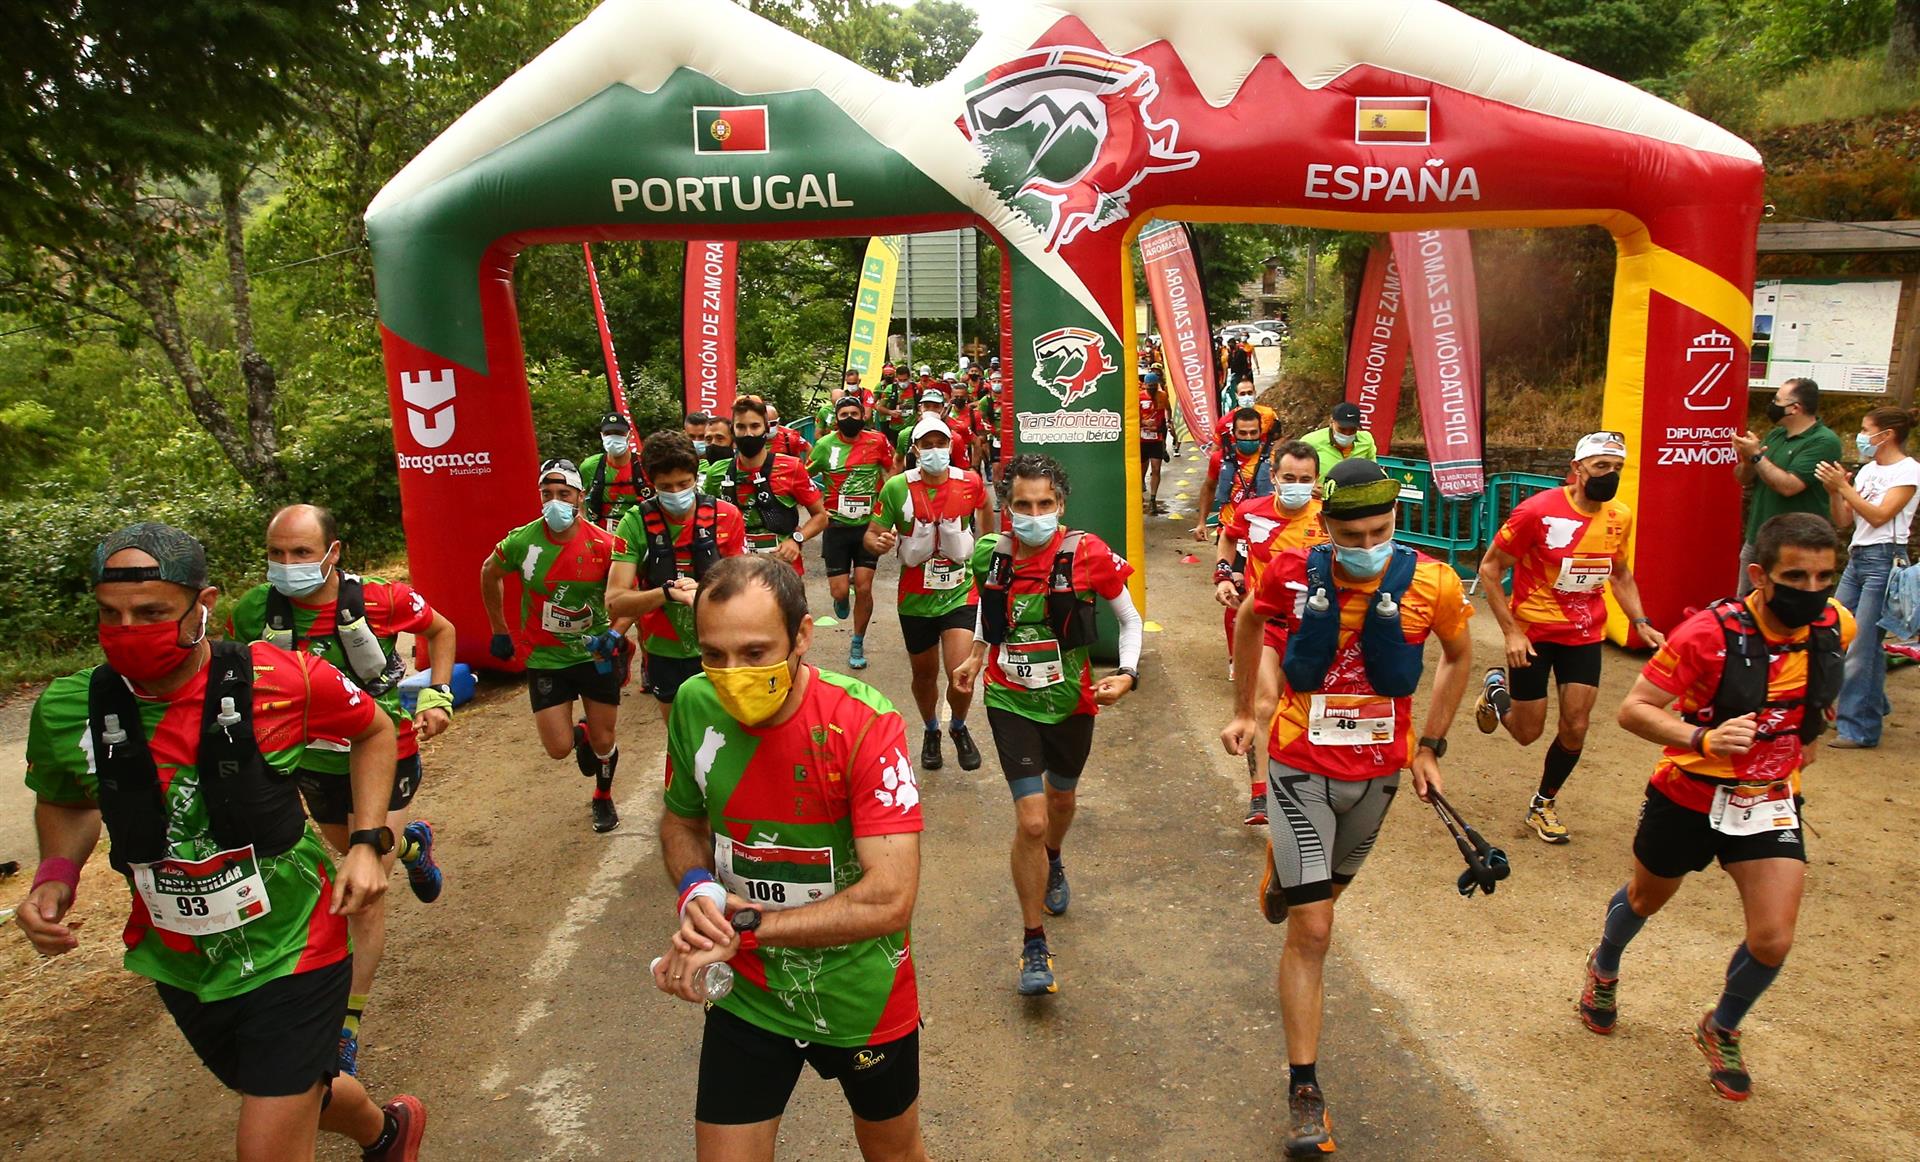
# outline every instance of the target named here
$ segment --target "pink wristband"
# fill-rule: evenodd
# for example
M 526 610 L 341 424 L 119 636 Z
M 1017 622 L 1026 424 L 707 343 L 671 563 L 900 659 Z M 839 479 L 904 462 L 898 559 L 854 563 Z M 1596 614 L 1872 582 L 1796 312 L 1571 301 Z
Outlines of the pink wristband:
M 64 883 L 69 889 L 71 896 L 76 896 L 80 872 L 80 866 L 73 861 L 63 857 L 49 857 L 41 861 L 36 871 L 31 890 L 36 890 L 44 884 L 52 882 Z

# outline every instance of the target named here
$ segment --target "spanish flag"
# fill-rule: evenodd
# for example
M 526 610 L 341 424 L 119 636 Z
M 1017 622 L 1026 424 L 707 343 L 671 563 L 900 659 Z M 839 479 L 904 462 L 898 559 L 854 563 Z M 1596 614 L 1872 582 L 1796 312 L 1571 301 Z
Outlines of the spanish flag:
M 1355 97 L 1355 142 L 1361 144 L 1401 144 L 1426 145 L 1430 143 L 1430 97 Z
M 738 107 L 697 107 L 693 110 L 695 147 L 697 153 L 767 153 L 769 146 L 767 109 L 765 105 Z

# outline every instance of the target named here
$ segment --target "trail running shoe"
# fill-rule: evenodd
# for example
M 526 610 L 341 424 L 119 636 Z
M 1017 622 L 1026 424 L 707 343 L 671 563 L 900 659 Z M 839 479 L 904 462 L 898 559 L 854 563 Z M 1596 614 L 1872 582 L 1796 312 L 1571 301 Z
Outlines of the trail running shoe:
M 349 1076 L 357 1076 L 357 1053 L 358 1043 L 357 1034 L 344 1028 L 340 1032 L 337 1055 L 337 1066 L 339 1073 Z
M 1042 938 L 1026 940 L 1021 954 L 1017 990 L 1020 995 L 1044 995 L 1057 993 L 1058 989 L 1052 969 L 1052 958 L 1046 941 Z
M 406 825 L 402 834 L 414 847 L 413 859 L 404 860 L 410 887 L 417 899 L 424 903 L 433 903 L 442 892 L 444 876 L 433 857 L 434 833 L 429 822 L 422 820 L 414 820 Z
M 1551 844 L 1564 844 L 1569 842 L 1569 831 L 1558 819 L 1554 800 L 1540 797 L 1537 793 L 1533 798 L 1526 819 L 1527 825 L 1531 827 L 1542 841 Z
M 949 731 L 952 738 L 959 763 L 963 770 L 972 771 L 981 767 L 983 761 L 981 753 L 972 737 L 968 728 L 963 724 L 954 724 Z
M 1250 797 L 1248 810 L 1244 823 L 1248 826 L 1265 826 L 1269 823 L 1265 795 L 1254 795 Z
M 590 743 L 585 721 L 581 720 L 574 726 L 574 752 L 577 766 L 583 776 L 594 777 L 600 773 L 600 763 Z
M 619 823 L 619 816 L 611 798 L 595 798 L 591 800 L 593 830 L 597 833 L 606 833 L 616 828 Z
M 1590 955 L 1585 967 L 1585 983 L 1577 1006 L 1583 1025 L 1596 1034 L 1609 1035 L 1613 1032 L 1617 1018 L 1617 998 L 1618 976 L 1610 979 L 1600 975 L 1596 967 L 1594 953 Z
M 1302 1084 L 1293 1087 L 1289 1095 L 1289 1110 L 1290 1126 L 1283 1146 L 1288 1157 L 1299 1158 L 1334 1152 L 1336 1148 L 1332 1135 L 1330 1119 L 1321 1089 L 1317 1084 Z
M 1476 725 L 1482 734 L 1494 733 L 1511 708 L 1511 695 L 1507 685 L 1505 670 L 1495 667 L 1487 670 L 1482 690 L 1475 704 Z
M 1058 861 L 1050 861 L 1047 887 L 1042 906 L 1048 914 L 1055 916 L 1063 915 L 1068 909 L 1070 898 L 1070 890 L 1063 864 Z
M 940 770 L 943 766 L 940 731 L 936 728 L 923 730 L 923 743 L 920 766 L 924 770 Z
M 851 614 L 851 597 L 846 598 L 835 598 L 832 603 L 835 617 L 844 622 Z
M 1731 1101 L 1745 1101 L 1751 1096 L 1751 1079 L 1743 1065 L 1739 1045 L 1740 1031 L 1722 1029 L 1714 1024 L 1711 1011 L 1702 1015 L 1695 1029 L 1694 1041 L 1705 1057 L 1709 1067 L 1709 1082 L 1720 1096 Z
M 850 668 L 858 670 L 866 668 L 868 663 L 864 650 L 863 638 L 855 637 L 850 645 L 849 662 Z
M 1288 906 L 1280 880 L 1275 869 L 1272 845 L 1269 841 L 1267 848 L 1267 856 L 1259 889 L 1258 904 L 1264 918 L 1271 924 L 1281 924 L 1286 918 Z
M 426 1122 L 426 1110 L 421 1100 L 410 1095 L 400 1095 L 387 1102 L 382 1111 L 394 1120 L 395 1132 L 385 1147 L 377 1151 L 370 1148 L 363 1150 L 362 1162 L 416 1162 Z

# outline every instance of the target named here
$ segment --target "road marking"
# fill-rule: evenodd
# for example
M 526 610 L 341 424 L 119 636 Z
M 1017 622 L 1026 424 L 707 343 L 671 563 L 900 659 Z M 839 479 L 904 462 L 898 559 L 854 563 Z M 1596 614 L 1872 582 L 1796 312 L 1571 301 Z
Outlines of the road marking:
M 586 1154 L 599 1155 L 601 1151 L 599 1144 L 588 1139 L 585 1133 L 585 1114 L 593 1099 L 580 1089 L 578 1072 L 566 1066 L 547 1069 L 534 1084 L 518 1087 L 533 1096 L 528 1109 L 538 1117 L 540 1126 L 557 1141 L 543 1157 L 551 1159 L 574 1159 Z

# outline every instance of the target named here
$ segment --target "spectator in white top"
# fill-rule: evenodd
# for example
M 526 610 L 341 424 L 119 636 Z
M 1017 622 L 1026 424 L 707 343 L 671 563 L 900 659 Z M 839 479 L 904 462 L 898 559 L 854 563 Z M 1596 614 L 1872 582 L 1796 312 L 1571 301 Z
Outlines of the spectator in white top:
M 1816 477 L 1830 494 L 1832 518 L 1836 525 L 1853 527 L 1848 559 L 1836 596 L 1854 615 L 1859 629 L 1846 657 L 1843 683 L 1837 704 L 1836 736 L 1828 745 L 1848 750 L 1878 747 L 1883 723 L 1891 708 L 1885 694 L 1886 662 L 1879 624 L 1894 562 L 1907 560 L 1907 545 L 1916 507 L 1920 507 L 1920 463 L 1906 453 L 1905 442 L 1916 421 L 1913 411 L 1883 406 L 1866 414 L 1854 442 L 1864 462 L 1850 483 L 1842 464 L 1825 462 L 1816 467 Z

